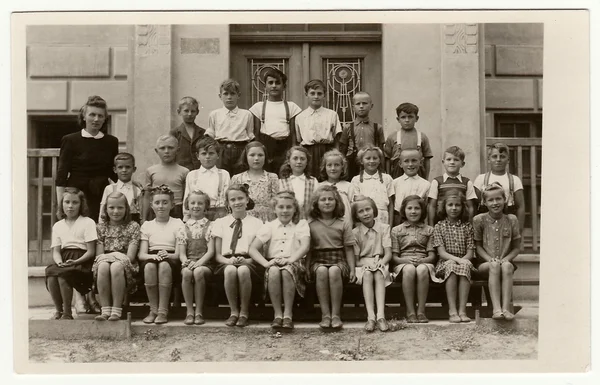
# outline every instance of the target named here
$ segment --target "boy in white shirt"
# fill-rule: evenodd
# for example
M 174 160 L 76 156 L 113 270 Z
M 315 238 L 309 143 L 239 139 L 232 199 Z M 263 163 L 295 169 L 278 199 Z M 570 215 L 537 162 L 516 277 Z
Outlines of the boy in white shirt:
M 267 157 L 265 167 L 266 171 L 278 174 L 285 160 L 287 151 L 296 143 L 295 134 L 295 117 L 301 112 L 301 108 L 296 104 L 283 98 L 287 80 L 287 76 L 282 72 L 274 68 L 266 69 L 261 77 L 265 85 L 265 92 L 268 100 L 255 103 L 249 110 L 254 116 L 254 126 L 256 138 L 267 147 Z
M 209 127 L 206 131 L 206 135 L 216 139 L 220 146 L 219 163 L 219 167 L 226 170 L 233 175 L 240 173 L 239 166 L 240 157 L 247 143 L 255 138 L 253 115 L 247 110 L 238 108 L 238 102 L 240 95 L 240 84 L 231 78 L 221 82 L 219 96 L 223 103 L 223 107 L 219 109 L 211 111 L 208 118 Z
M 142 190 L 139 184 L 132 180 L 132 175 L 136 170 L 135 163 L 135 159 L 132 154 L 123 152 L 116 155 L 114 159 L 114 165 L 113 170 L 117 175 L 118 179 L 117 183 L 112 183 L 105 188 L 101 201 L 99 223 L 106 222 L 107 218 L 103 218 L 104 207 L 108 196 L 113 192 L 120 192 L 124 194 L 130 206 L 131 217 L 134 222 L 140 223 L 140 199 L 142 196 Z
M 401 216 L 400 214 L 402 201 L 408 196 L 413 195 L 418 195 L 425 201 L 427 201 L 430 186 L 430 182 L 418 175 L 421 166 L 423 161 L 423 157 L 420 151 L 416 149 L 406 149 L 401 151 L 400 158 L 400 164 L 404 174 L 393 180 L 393 187 L 395 194 L 395 198 L 393 226 L 398 226 L 401 222 Z
M 210 206 L 205 216 L 211 221 L 223 217 L 227 215 L 226 202 L 226 191 L 230 183 L 230 175 L 226 170 L 217 168 L 216 164 L 219 158 L 219 152 L 220 148 L 219 143 L 209 136 L 207 136 L 197 142 L 197 155 L 201 165 L 199 169 L 191 171 L 186 178 L 184 197 L 184 203 L 191 191 L 200 190 L 207 194 L 210 199 Z M 183 218 L 185 223 L 189 218 L 189 213 L 184 204 L 183 213 Z
M 342 132 L 341 126 L 337 112 L 322 106 L 326 96 L 326 86 L 321 80 L 315 79 L 305 84 L 305 93 L 309 101 L 309 107 L 301 112 L 296 118 L 295 125 L 297 142 L 308 150 L 312 157 L 311 174 L 315 176 L 320 175 L 320 167 L 322 158 L 325 153 L 330 150 L 338 147 L 338 143 Z

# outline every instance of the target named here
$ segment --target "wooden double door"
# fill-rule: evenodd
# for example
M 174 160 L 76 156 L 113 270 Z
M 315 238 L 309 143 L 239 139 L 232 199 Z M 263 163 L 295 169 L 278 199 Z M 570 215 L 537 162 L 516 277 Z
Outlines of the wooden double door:
M 352 96 L 359 91 L 366 91 L 371 94 L 374 106 L 370 117 L 378 122 L 382 121 L 382 110 L 381 47 L 380 43 L 314 43 L 301 42 L 297 43 L 235 43 L 231 45 L 231 76 L 240 82 L 242 95 L 239 104 L 243 108 L 248 108 L 264 98 L 264 83 L 261 75 L 269 67 L 278 68 L 287 75 L 288 81 L 285 98 L 296 103 L 303 109 L 307 106 L 304 89 L 304 85 L 311 79 L 322 79 L 327 87 L 327 98 L 325 106 L 338 112 L 341 122 L 351 122 L 354 116 L 352 108 Z

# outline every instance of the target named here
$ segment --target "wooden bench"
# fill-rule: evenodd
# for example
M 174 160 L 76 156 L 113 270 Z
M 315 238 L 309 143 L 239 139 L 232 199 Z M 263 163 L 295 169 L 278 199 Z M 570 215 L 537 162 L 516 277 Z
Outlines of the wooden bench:
M 208 319 L 226 319 L 229 314 L 228 303 L 222 282 L 213 280 L 207 283 L 207 292 L 205 300 L 204 316 Z M 470 305 L 467 310 L 468 315 L 475 320 L 477 313 L 484 318 L 489 318 L 492 314 L 488 284 L 487 280 L 473 280 L 469 296 Z M 355 284 L 346 284 L 344 288 L 342 318 L 348 320 L 364 320 L 366 316 L 362 291 L 362 287 Z M 298 321 L 320 321 L 320 312 L 314 283 L 308 284 L 304 299 L 296 295 L 294 319 Z M 427 300 L 427 316 L 431 319 L 448 319 L 448 306 L 444 284 L 430 282 L 430 287 Z M 264 295 L 262 282 L 253 282 L 250 317 L 255 320 L 271 321 L 273 316 L 272 309 L 269 305 L 269 295 Z M 386 318 L 390 319 L 394 318 L 399 319 L 405 317 L 405 304 L 400 282 L 394 282 L 386 288 Z M 147 299 L 144 287 L 140 285 L 138 291 L 126 299 L 127 311 L 131 311 L 134 318 L 143 318 L 147 313 Z M 180 286 L 172 290 L 172 306 L 170 312 L 170 318 L 176 320 L 185 318 L 185 305 L 182 305 L 183 299 Z M 539 286 L 539 279 L 515 279 L 512 286 Z M 486 299 L 486 306 L 483 306 L 483 294 Z M 515 306 L 515 313 L 519 310 L 520 306 Z

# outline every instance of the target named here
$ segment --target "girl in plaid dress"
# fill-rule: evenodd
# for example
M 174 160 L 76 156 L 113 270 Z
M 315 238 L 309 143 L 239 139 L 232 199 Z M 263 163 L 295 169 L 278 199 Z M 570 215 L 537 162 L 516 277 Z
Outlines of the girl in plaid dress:
M 436 276 L 444 280 L 449 307 L 449 322 L 454 323 L 467 322 L 471 320 L 466 313 L 466 308 L 471 282 L 471 271 L 475 269 L 471 262 L 474 256 L 475 245 L 473 228 L 469 220 L 465 194 L 459 191 L 452 191 L 441 200 L 437 216 L 441 221 L 434 226 L 434 245 L 440 258 L 436 267 Z M 458 296 L 458 312 L 457 309 L 457 294 Z
M 264 224 L 259 230 L 249 250 L 250 256 L 265 268 L 265 295 L 268 291 L 274 311 L 274 319 L 271 326 L 275 328 L 293 329 L 292 315 L 295 293 L 303 297 L 305 292 L 305 276 L 304 257 L 308 253 L 310 245 L 310 231 L 307 221 L 299 219 L 299 206 L 292 191 L 284 191 L 279 193 L 273 198 L 272 205 L 277 219 Z M 267 252 L 262 256 L 266 246 Z M 284 307 L 282 312 L 282 298 Z
M 355 242 L 351 224 L 344 220 L 344 206 L 337 188 L 333 186 L 320 186 L 312 197 L 309 214 L 311 218 L 309 222 L 311 238 L 311 252 L 309 262 L 309 271 L 316 279 L 316 290 L 322 313 L 322 320 L 319 325 L 322 328 L 331 328 L 338 329 L 343 326 L 340 316 L 344 280 L 351 282 L 355 282 L 355 267 L 354 246 Z
M 393 278 L 401 276 L 403 292 L 407 310 L 407 323 L 428 323 L 425 313 L 425 308 L 429 287 L 429 281 L 442 282 L 435 275 L 436 254 L 433 245 L 433 228 L 425 224 L 426 208 L 425 201 L 417 195 L 410 195 L 403 200 L 401 207 L 401 224 L 393 228 L 391 232 L 392 244 L 392 255 L 393 261 L 396 265 L 393 271 Z M 415 315 L 415 293 L 418 307 Z
M 309 205 L 312 196 L 318 186 L 318 182 L 316 178 L 312 176 L 310 172 L 311 166 L 311 157 L 309 152 L 303 146 L 294 146 L 288 150 L 285 163 L 281 167 L 279 185 L 279 191 L 293 191 L 300 207 L 300 219 L 306 219 L 306 211 L 305 207 Z

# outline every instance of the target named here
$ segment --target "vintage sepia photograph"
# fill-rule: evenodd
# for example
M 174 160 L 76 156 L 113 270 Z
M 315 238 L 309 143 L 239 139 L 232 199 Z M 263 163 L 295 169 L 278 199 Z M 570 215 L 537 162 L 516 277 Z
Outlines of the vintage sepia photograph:
M 26 358 L 29 364 L 133 363 L 318 362 L 538 360 L 541 290 L 545 280 L 540 267 L 552 259 L 551 250 L 542 247 L 542 217 L 542 205 L 546 192 L 544 96 L 547 36 L 543 20 L 490 21 L 473 19 L 414 23 L 374 17 L 323 18 L 235 19 L 231 22 L 182 22 L 118 23 L 107 14 L 106 23 L 24 21 L 23 49 L 26 134 L 22 175 L 27 210 L 21 214 L 26 235 L 26 265 L 21 268 L 23 311 L 27 325 Z

